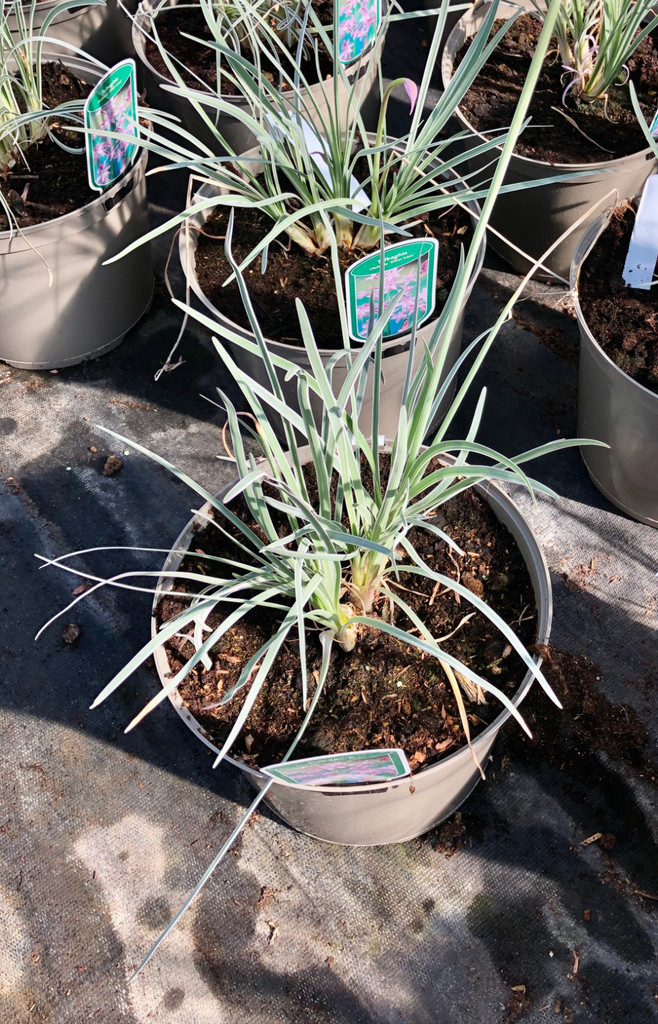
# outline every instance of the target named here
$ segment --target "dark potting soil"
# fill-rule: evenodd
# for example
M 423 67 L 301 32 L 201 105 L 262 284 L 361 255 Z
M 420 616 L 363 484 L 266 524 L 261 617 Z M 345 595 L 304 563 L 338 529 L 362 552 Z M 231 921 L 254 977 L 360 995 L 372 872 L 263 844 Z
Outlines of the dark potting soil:
M 157 18 L 156 27 L 161 46 L 181 64 L 175 64 L 187 86 L 202 90 L 201 81 L 216 92 L 217 84 L 216 49 L 184 37 L 183 33 L 210 42 L 214 37 L 199 7 L 183 5 L 160 10 Z M 149 39 L 145 39 L 145 53 L 149 62 L 156 71 L 171 82 L 171 73 L 163 58 L 158 44 Z M 314 0 L 313 8 L 323 24 L 331 24 L 333 17 L 333 0 Z M 319 79 L 314 55 L 301 63 L 301 69 L 306 79 L 312 84 Z M 322 79 L 332 75 L 332 63 L 329 55 L 321 48 L 319 57 Z M 279 72 L 264 59 L 262 65 L 264 75 L 272 82 L 278 82 Z M 237 91 L 232 82 L 223 76 L 221 84 L 221 95 L 235 95 Z M 249 59 L 249 52 L 244 54 Z
M 267 338 L 299 346 L 303 345 L 294 299 L 301 299 L 308 314 L 318 347 L 332 349 L 343 347 L 334 276 L 330 258 L 325 255 L 317 258 L 309 256 L 293 243 L 288 247 L 275 244 L 270 246 L 265 274 L 261 273 L 260 259 L 256 259 L 244 274 L 251 299 L 262 330 Z M 248 330 L 250 326 L 236 282 L 223 288 L 223 282 L 232 274 L 224 249 L 224 238 L 228 217 L 224 210 L 218 209 L 207 220 L 196 251 L 196 268 L 199 284 L 204 294 L 223 315 Z M 415 237 L 436 237 L 439 242 L 435 316 L 443 307 L 458 269 L 462 247 L 467 248 L 473 232 L 471 216 L 459 208 L 418 217 L 418 223 L 408 229 Z M 238 263 L 246 257 L 272 227 L 272 220 L 260 211 L 251 209 L 247 212 L 236 211 L 232 250 Z M 340 259 L 342 272 L 366 254 L 362 249 L 342 250 Z
M 543 66 L 529 109 L 533 122 L 524 132 L 515 150 L 521 155 L 550 163 L 584 164 L 615 159 L 644 150 L 647 144 L 632 107 L 628 87 L 614 87 L 610 90 L 607 108 L 602 100 L 576 103 L 569 93 L 563 107 L 562 98 L 566 83 L 562 63 L 554 50 Z M 528 72 L 541 29 L 539 18 L 529 14 L 518 17 L 486 63 L 460 105 L 464 114 L 477 130 L 483 132 L 509 126 Z M 651 37 L 647 37 L 627 63 L 646 121 L 650 124 L 658 104 L 658 53 Z M 456 60 L 457 67 L 469 49 L 470 41 L 460 50 Z M 502 26 L 503 21 L 497 21 L 494 30 Z M 568 119 L 577 122 L 575 128 Z
M 414 771 L 433 763 L 465 743 L 456 703 L 443 671 L 437 660 L 374 628 L 363 627 L 354 651 L 346 653 L 335 644 L 328 677 L 313 719 L 296 753 L 300 757 L 355 750 L 402 746 Z M 536 637 L 536 616 L 533 590 L 525 564 L 511 535 L 474 491 L 469 491 L 440 508 L 442 526 L 465 553 L 462 557 L 449 550 L 446 544 L 430 533 L 416 529 L 409 535 L 420 554 L 433 569 L 461 582 L 495 609 L 528 646 Z M 445 651 L 459 658 L 509 695 L 516 691 L 526 671 L 522 662 L 499 632 L 482 613 L 472 614 L 473 607 L 453 592 L 415 575 L 400 576 L 400 593 L 438 639 L 454 634 L 441 642 Z M 241 706 L 245 693 L 220 706 L 221 698 L 237 680 L 243 664 L 272 636 L 277 625 L 270 612 L 253 612 L 240 625 L 232 627 L 213 650 L 213 668 L 193 670 L 178 689 L 190 712 L 218 745 L 222 743 Z M 253 766 L 280 761 L 302 719 L 299 649 L 297 639 L 291 634 L 276 660 L 232 752 Z M 232 557 L 231 547 L 216 528 L 207 527 L 194 536 L 193 547 L 180 569 L 213 572 L 203 553 Z M 485 703 L 466 703 L 472 736 L 499 714 L 502 706 L 490 696 Z M 171 671 L 178 671 L 192 650 L 189 641 L 177 636 L 166 645 Z M 310 693 L 320 665 L 320 646 L 316 635 L 307 634 L 307 660 Z M 188 604 L 184 598 L 163 598 L 158 609 L 158 621 L 166 621 Z M 382 618 L 388 615 L 388 602 L 382 597 L 372 613 Z M 209 619 L 209 625 L 216 628 L 226 613 L 218 608 Z M 247 523 L 251 520 L 243 505 L 237 502 L 232 507 Z M 395 622 L 402 627 L 411 625 L 396 611 Z M 179 591 L 188 587 L 176 582 Z
M 22 228 L 49 221 L 78 209 L 97 197 L 98 193 L 91 190 L 88 183 L 86 161 L 84 152 L 74 155 L 66 152 L 52 139 L 46 138 L 28 149 L 26 156 L 27 164 L 19 163 L 4 177 L 0 176 L 0 190 L 15 215 L 16 224 Z M 71 100 L 85 100 L 91 88 L 59 63 L 51 62 L 43 66 L 42 72 L 44 83 L 44 104 L 48 109 Z M 53 119 L 50 124 L 53 134 L 70 146 L 81 147 L 84 142 L 84 135 L 66 128 L 66 120 Z M 0 208 L 0 231 L 10 228 L 6 214 Z
M 621 204 L 616 209 L 608 225 L 585 262 L 581 271 L 578 292 L 584 317 L 593 336 L 611 360 L 636 382 L 658 394 L 658 298 L 655 287 L 646 291 L 625 286 L 622 273 L 635 220 L 635 207 L 629 204 Z

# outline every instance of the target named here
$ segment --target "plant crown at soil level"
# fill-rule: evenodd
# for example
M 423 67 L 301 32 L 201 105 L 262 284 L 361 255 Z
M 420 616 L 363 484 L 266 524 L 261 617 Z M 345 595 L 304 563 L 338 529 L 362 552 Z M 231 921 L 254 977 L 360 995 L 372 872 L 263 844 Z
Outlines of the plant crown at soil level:
M 658 16 L 654 16 L 652 0 L 563 0 L 555 29 L 559 54 L 565 73 L 566 86 L 562 98 L 563 104 L 569 94 L 577 101 L 606 100 L 610 89 L 615 85 L 624 85 L 628 80 L 627 62 L 643 39 L 658 25 Z M 541 18 L 545 16 L 546 8 L 536 0 L 532 1 Z

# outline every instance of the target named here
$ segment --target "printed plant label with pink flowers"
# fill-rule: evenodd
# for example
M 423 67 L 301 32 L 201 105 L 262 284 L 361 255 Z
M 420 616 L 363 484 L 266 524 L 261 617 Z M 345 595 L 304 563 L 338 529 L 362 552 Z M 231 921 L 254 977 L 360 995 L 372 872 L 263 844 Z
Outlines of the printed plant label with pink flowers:
M 86 150 L 89 183 L 92 189 L 102 192 L 112 185 L 131 164 L 137 151 L 139 128 L 137 109 L 136 69 L 134 60 L 128 59 L 119 63 L 102 77 L 87 98 L 84 109 L 84 120 L 86 131 Z M 134 137 L 135 142 L 109 138 L 105 135 L 108 131 Z
M 385 339 L 411 330 L 415 322 L 417 328 L 432 314 L 435 304 L 439 242 L 430 238 L 400 242 L 384 249 L 383 298 L 380 308 L 381 274 L 381 252 L 362 258 L 345 272 L 349 333 L 353 340 L 362 341 L 366 339 L 379 315 L 379 309 L 387 310 L 391 302 L 395 303 L 383 335 Z
M 337 17 L 337 35 L 339 60 L 345 65 L 349 65 L 364 55 L 375 43 L 378 33 L 381 20 L 381 0 L 338 0 L 336 9 Z
M 261 772 L 269 777 L 292 784 L 311 786 L 350 785 L 393 781 L 410 775 L 410 768 L 404 751 L 400 748 L 383 749 L 334 754 L 287 762 L 262 768 Z

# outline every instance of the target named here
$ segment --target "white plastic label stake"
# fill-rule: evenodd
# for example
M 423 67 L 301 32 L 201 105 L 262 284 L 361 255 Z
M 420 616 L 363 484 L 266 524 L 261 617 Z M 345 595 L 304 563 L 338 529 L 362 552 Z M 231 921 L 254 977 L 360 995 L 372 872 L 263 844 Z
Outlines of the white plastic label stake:
M 262 773 L 279 780 L 294 784 L 311 786 L 318 785 L 341 785 L 372 783 L 390 781 L 410 775 L 410 768 L 404 751 L 399 748 L 384 749 L 334 754 L 287 762 L 262 768 Z
M 639 205 L 622 275 L 625 285 L 642 290 L 649 290 L 658 258 L 658 175 L 654 174 L 647 179 Z
M 308 152 L 316 166 L 327 183 L 331 184 L 331 174 L 327 163 L 323 156 L 324 152 L 322 142 L 313 128 L 308 122 L 291 111 L 289 115 L 290 120 L 297 124 L 302 132 Z M 351 208 L 356 212 L 362 212 L 370 207 L 370 199 L 367 193 L 363 190 L 355 177 L 351 175 L 350 184 L 350 196 L 358 201 Z M 270 127 L 281 138 L 282 131 L 270 115 L 265 115 Z

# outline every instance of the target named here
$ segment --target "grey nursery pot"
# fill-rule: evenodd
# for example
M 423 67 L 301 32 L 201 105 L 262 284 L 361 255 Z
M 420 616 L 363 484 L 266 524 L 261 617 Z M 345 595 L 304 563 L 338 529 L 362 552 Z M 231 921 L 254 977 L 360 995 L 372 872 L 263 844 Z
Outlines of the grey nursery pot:
M 3 327 L 0 339 L 0 360 L 23 369 L 48 369 L 66 367 L 100 355 L 116 347 L 149 307 L 154 281 L 149 246 L 144 246 L 108 267 L 102 264 L 146 233 L 148 220 L 145 178 L 146 152 L 140 153 L 132 167 L 106 191 L 80 209 L 44 223 L 0 233 L 0 321 Z M 66 63 L 83 81 L 95 82 L 103 71 L 78 58 L 70 58 Z
M 571 285 L 580 332 L 578 416 L 578 435 L 606 442 L 610 448 L 583 446 L 581 453 L 591 479 L 597 488 L 606 498 L 632 518 L 658 528 L 658 396 L 631 378 L 608 357 L 593 335 L 586 321 L 578 297 L 579 276 L 585 259 L 607 226 L 611 210 L 591 226 L 580 241 L 575 253 L 571 269 Z

